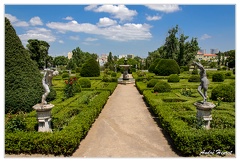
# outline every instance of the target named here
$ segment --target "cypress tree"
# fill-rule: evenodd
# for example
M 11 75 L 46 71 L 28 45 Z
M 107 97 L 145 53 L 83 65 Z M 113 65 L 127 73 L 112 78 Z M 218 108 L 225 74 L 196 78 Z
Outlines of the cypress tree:
M 20 111 L 27 112 L 31 111 L 33 106 L 41 101 L 41 97 L 43 93 L 43 89 L 41 79 L 42 81 L 42 76 L 38 69 L 37 65 L 30 57 L 23 45 L 21 41 L 17 35 L 15 30 L 8 19 L 5 17 L 5 113 L 16 113 Z

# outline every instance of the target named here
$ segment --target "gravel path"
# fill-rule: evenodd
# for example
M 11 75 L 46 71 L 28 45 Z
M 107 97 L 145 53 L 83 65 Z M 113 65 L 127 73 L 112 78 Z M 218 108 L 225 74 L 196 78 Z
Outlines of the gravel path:
M 171 148 L 158 125 L 154 120 L 152 116 L 144 102 L 142 97 L 137 90 L 134 84 L 130 84 L 124 85 L 119 84 L 112 95 L 110 97 L 101 113 L 98 118 L 93 125 L 85 139 L 81 141 L 80 146 L 73 155 L 73 157 L 143 157 L 179 157 Z

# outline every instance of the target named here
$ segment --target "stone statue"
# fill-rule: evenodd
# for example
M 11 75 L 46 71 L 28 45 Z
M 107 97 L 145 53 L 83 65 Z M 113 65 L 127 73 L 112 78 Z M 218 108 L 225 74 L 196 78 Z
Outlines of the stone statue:
M 201 82 L 198 88 L 199 95 L 200 94 L 203 98 L 203 103 L 207 102 L 207 93 L 209 82 L 207 78 L 206 71 L 203 66 L 203 65 L 194 61 L 193 62 L 196 66 L 197 64 L 197 66 L 200 70 L 200 82 Z M 203 88 L 203 93 L 202 91 Z
M 46 99 L 48 95 L 50 92 L 49 86 L 52 86 L 52 77 L 56 75 L 58 75 L 58 71 L 54 71 L 49 69 L 44 69 L 44 75 L 42 81 L 43 87 L 45 92 L 42 96 L 42 103 L 41 101 L 42 105 L 48 104 L 47 103 Z

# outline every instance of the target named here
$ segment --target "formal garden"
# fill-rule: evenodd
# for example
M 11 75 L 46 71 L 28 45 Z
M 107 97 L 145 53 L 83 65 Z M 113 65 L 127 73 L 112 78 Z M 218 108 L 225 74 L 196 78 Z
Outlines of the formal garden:
M 101 70 L 94 54 L 84 53 L 85 60 L 81 59 L 76 59 L 78 55 L 74 55 L 75 59 L 70 59 L 64 70 L 61 68 L 55 68 L 56 76 L 51 69 L 39 69 L 45 62 L 40 60 L 31 60 L 36 56 L 30 53 L 35 50 L 30 44 L 40 43 L 41 45 L 38 51 L 44 50 L 47 45 L 44 41 L 30 40 L 28 46 L 28 52 L 23 46 L 9 20 L 5 18 L 5 128 L 5 154 L 48 154 L 70 156 L 76 151 L 82 139 L 84 139 L 93 124 L 101 112 L 109 97 L 114 91 L 118 84 L 119 79 L 123 70 L 119 66 L 114 68 L 114 59 L 110 59 L 104 70 Z M 197 102 L 201 103 L 203 98 L 197 90 L 201 80 L 199 70 L 190 59 L 189 64 L 184 66 L 178 66 L 182 61 L 177 62 L 173 59 L 160 58 L 154 59 L 150 57 L 160 54 L 155 51 L 146 59 L 153 60 L 147 70 L 137 70 L 143 68 L 143 63 L 138 57 L 139 65 L 136 60 L 130 59 L 132 66 L 129 70 L 125 69 L 124 74 L 130 72 L 135 80 L 135 85 L 138 90 L 144 97 L 145 102 L 158 117 L 160 124 L 163 129 L 170 137 L 173 142 L 173 147 L 180 151 L 183 156 L 198 156 L 205 152 L 212 151 L 219 155 L 235 154 L 235 70 L 231 70 L 226 67 L 206 70 L 206 74 L 209 81 L 207 93 L 207 102 L 215 105 L 211 112 L 212 116 L 210 127 L 207 131 L 203 125 L 204 121 L 198 121 L 196 117 L 197 111 L 196 106 L 193 104 Z M 32 107 L 39 103 L 43 105 L 51 104 L 55 107 L 51 110 L 50 125 L 51 128 L 49 132 L 43 132 L 39 131 L 39 120 L 37 120 L 38 112 Z M 80 49 L 77 48 L 72 52 L 81 53 Z M 124 59 L 120 59 L 119 64 L 123 64 Z
M 235 152 L 235 75 L 230 71 L 207 71 L 207 77 L 210 82 L 207 93 L 208 97 L 207 101 L 217 105 L 212 111 L 211 129 L 209 130 L 204 129 L 197 121 L 196 116 L 197 110 L 193 103 L 202 101 L 202 98 L 198 92 L 197 89 L 200 83 L 200 76 L 194 71 L 196 70 L 190 71 L 186 67 L 182 67 L 180 75 L 178 71 L 174 72 L 177 74 L 163 74 L 160 76 L 150 72 L 143 72 L 139 71 L 132 74 L 136 80 L 136 86 L 141 94 L 143 94 L 146 103 L 150 106 L 152 110 L 159 118 L 162 127 L 170 136 L 176 148 L 183 154 L 187 156 L 200 155 L 205 153 L 212 152 L 215 154 L 220 150 L 226 154 L 231 154 Z M 169 70 L 174 69 L 169 64 L 165 64 L 170 67 Z M 165 73 L 168 71 L 165 67 Z

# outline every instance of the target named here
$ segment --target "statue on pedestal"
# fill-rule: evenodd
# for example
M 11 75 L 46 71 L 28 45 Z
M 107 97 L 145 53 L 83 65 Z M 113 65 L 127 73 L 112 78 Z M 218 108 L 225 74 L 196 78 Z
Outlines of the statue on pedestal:
M 200 70 L 200 80 L 201 82 L 198 88 L 199 95 L 200 94 L 203 98 L 203 103 L 207 102 L 207 93 L 209 82 L 207 78 L 206 70 L 204 69 L 203 65 L 194 61 L 193 62 L 196 66 L 197 64 L 197 66 Z M 203 88 L 203 93 L 202 91 Z

